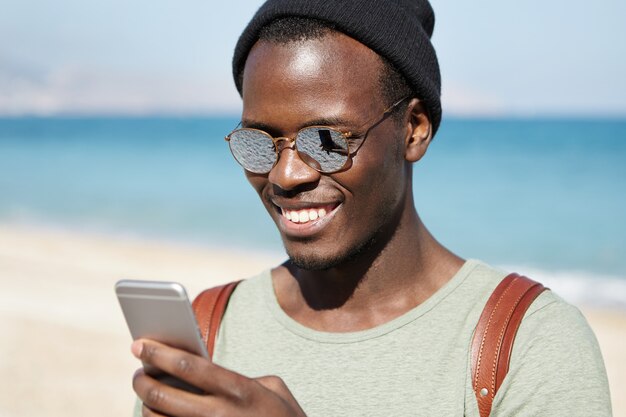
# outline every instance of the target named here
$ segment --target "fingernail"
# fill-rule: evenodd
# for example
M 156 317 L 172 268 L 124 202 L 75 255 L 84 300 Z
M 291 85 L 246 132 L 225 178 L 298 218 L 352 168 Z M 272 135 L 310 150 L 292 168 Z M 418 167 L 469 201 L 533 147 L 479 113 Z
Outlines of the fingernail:
M 141 341 L 137 340 L 133 342 L 131 346 L 131 351 L 135 357 L 140 358 L 143 348 L 143 344 Z

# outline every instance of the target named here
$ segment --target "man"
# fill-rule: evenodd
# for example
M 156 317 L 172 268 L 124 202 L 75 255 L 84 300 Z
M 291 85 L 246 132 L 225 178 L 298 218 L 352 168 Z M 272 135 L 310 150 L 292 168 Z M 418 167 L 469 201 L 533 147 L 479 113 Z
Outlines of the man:
M 138 371 L 133 386 L 142 402 L 144 416 L 416 416 L 479 416 L 469 373 L 469 344 L 484 303 L 505 274 L 477 261 L 464 261 L 437 242 L 419 219 L 413 201 L 412 168 L 424 155 L 441 121 L 439 68 L 430 40 L 435 14 L 426 0 L 365 1 L 270 0 L 259 10 L 239 40 L 234 56 L 234 76 L 244 101 L 241 127 L 229 135 L 231 150 L 277 226 L 290 259 L 282 265 L 240 284 L 233 294 L 222 323 L 213 362 L 144 339 L 132 344 L 135 356 L 202 389 L 206 394 L 197 395 L 166 386 Z M 610 416 L 606 375 L 595 338 L 579 312 L 550 292 L 543 292 L 530 307 L 519 330 L 512 355 L 510 370 L 494 401 L 493 415 Z

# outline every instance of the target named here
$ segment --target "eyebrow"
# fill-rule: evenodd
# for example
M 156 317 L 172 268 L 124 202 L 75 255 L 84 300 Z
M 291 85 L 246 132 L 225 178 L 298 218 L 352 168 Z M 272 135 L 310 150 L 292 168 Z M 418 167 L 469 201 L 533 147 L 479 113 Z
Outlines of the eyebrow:
M 336 128 L 346 128 L 352 124 L 344 118 L 330 116 L 332 117 L 326 117 L 308 120 L 304 123 L 298 126 L 298 130 L 312 126 L 326 126 Z M 256 121 L 252 119 L 241 119 L 240 125 L 247 128 L 259 129 L 271 134 L 281 131 L 277 127 L 260 121 Z

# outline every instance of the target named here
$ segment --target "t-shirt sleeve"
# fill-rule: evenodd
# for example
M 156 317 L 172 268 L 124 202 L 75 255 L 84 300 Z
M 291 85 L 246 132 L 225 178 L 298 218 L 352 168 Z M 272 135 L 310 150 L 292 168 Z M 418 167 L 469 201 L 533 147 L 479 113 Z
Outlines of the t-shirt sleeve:
M 492 416 L 565 416 L 569 417 L 584 416 L 611 417 L 611 408 L 607 376 L 599 347 L 596 338 L 586 320 L 578 309 L 568 304 L 550 292 L 545 292 L 533 304 L 527 313 L 518 331 L 511 356 L 509 371 L 493 401 Z

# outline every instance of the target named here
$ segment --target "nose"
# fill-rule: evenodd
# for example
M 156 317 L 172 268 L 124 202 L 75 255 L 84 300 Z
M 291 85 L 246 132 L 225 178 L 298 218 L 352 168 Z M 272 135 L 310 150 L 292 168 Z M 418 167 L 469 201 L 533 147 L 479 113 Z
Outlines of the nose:
M 305 163 L 299 156 L 296 150 L 291 146 L 281 146 L 278 156 L 278 160 L 276 164 L 268 174 L 268 178 L 269 182 L 284 190 L 293 190 L 305 184 L 310 184 L 319 181 L 321 174 L 317 171 Z

